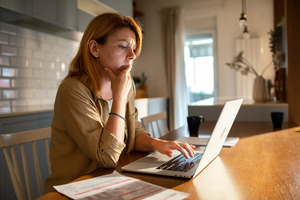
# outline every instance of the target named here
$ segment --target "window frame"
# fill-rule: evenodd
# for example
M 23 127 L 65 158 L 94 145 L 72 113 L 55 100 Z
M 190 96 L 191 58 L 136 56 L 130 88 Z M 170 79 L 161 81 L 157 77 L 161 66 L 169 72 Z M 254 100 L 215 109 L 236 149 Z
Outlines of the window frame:
M 185 44 L 185 40 L 186 36 L 197 35 L 209 34 L 212 36 L 213 42 L 213 50 L 214 64 L 213 69 L 214 67 L 214 90 L 212 95 L 214 99 L 215 98 L 218 96 L 219 90 L 219 84 L 218 86 L 219 80 L 218 66 L 217 51 L 217 44 L 216 31 L 217 30 L 209 28 L 211 29 L 205 29 L 194 31 L 189 31 L 189 32 L 184 34 L 184 41 L 183 41 Z M 184 45 L 183 43 L 183 47 L 184 49 Z M 186 67 L 184 64 L 184 68 Z M 191 103 L 190 101 L 189 103 Z

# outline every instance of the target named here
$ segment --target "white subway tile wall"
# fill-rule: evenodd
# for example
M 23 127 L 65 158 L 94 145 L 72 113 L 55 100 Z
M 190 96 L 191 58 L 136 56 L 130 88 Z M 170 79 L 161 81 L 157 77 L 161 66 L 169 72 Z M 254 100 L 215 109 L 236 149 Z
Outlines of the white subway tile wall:
M 75 55 L 79 44 L 79 42 L 59 37 L 46 33 L 3 22 L 0 21 L 0 113 L 10 112 L 19 106 L 34 106 L 53 105 L 58 86 L 60 82 L 65 76 L 69 68 L 69 63 Z

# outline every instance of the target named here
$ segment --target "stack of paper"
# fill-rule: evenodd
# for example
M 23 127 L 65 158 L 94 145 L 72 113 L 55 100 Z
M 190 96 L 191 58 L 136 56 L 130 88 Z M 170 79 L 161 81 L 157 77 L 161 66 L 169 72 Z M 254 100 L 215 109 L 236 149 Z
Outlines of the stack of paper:
M 110 199 L 108 200 L 115 199 L 153 199 L 157 200 L 168 199 L 173 200 L 182 199 L 186 198 L 189 194 L 165 188 L 142 181 L 129 177 L 121 175 L 115 171 L 114 173 L 85 180 L 81 181 L 58 186 L 53 186 L 57 191 L 73 199 L 87 199 L 91 200 L 95 199 Z

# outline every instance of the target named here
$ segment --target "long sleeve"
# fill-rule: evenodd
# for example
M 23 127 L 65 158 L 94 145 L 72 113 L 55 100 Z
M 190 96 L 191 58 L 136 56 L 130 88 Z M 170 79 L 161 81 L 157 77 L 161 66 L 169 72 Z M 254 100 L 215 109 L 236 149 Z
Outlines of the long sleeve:
M 53 121 L 53 128 L 56 128 L 55 125 L 61 125 L 64 132 L 72 141 L 68 142 L 74 142 L 83 153 L 103 167 L 115 167 L 121 153 L 125 146 L 125 143 L 117 140 L 104 126 L 108 117 L 108 111 L 107 104 L 100 112 L 97 108 L 92 94 L 84 85 L 77 81 L 70 81 L 59 89 L 56 100 L 55 110 L 57 115 L 56 119 L 60 122 Z
M 85 174 L 92 172 L 98 167 L 107 168 L 116 166 L 120 156 L 126 145 L 124 141 L 118 141 L 104 126 L 108 118 L 108 106 L 106 101 L 97 99 L 89 89 L 78 80 L 72 78 L 63 82 L 58 89 L 54 107 L 54 114 L 52 124 L 52 133 L 50 145 L 50 154 L 52 173 L 46 180 L 45 185 L 45 192 L 53 191 L 53 185 L 61 184 L 69 182 Z M 126 130 L 124 126 L 124 132 Z

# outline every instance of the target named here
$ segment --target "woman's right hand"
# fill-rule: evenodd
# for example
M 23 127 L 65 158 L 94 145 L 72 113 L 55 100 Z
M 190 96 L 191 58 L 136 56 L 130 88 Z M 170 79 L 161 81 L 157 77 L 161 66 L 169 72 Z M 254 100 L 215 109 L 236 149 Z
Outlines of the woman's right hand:
M 171 157 L 173 153 L 173 150 L 177 150 L 181 152 L 187 159 L 194 156 L 195 152 L 194 150 L 195 146 L 190 144 L 173 141 L 168 141 L 150 137 L 146 132 L 136 136 L 135 147 L 136 150 L 146 152 L 157 151 L 170 157 Z
M 195 146 L 186 143 L 182 143 L 174 141 L 159 140 L 157 139 L 155 140 L 154 140 L 156 144 L 153 145 L 155 149 L 161 153 L 169 156 L 170 157 L 172 156 L 172 152 L 173 150 L 177 150 L 181 152 L 188 160 L 189 157 L 193 157 L 195 153 L 194 150 Z
M 130 73 L 132 66 L 130 65 L 121 70 L 121 72 L 117 75 L 109 68 L 105 68 L 108 74 L 111 81 L 111 87 L 113 95 L 113 102 L 110 113 L 116 113 L 114 114 L 109 116 L 108 120 L 106 124 L 106 128 L 120 141 L 124 141 L 124 128 L 126 107 L 127 97 L 130 90 L 132 86 L 132 81 Z M 116 116 L 119 115 L 123 117 Z
M 132 68 L 132 65 L 129 65 L 126 67 L 117 75 L 109 68 L 105 68 L 110 78 L 111 82 L 111 86 L 113 94 L 113 98 L 114 100 L 118 100 L 122 99 L 126 101 L 127 99 L 128 94 L 132 86 L 132 80 L 130 72 Z

